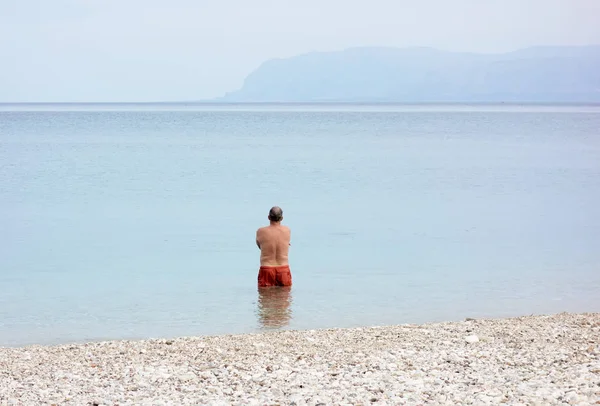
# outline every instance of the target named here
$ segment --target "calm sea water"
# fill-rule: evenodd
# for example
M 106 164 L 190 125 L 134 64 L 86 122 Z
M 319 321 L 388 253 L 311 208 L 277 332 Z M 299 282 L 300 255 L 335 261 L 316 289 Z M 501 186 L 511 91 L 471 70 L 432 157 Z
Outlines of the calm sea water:
M 46 344 L 92 340 L 251 332 L 275 328 L 298 329 L 392 324 L 573 311 L 600 311 L 600 106 L 556 106 L 255 106 L 3 106 L 0 112 L 0 345 Z M 292 231 L 291 266 L 295 285 L 289 290 L 275 289 L 261 294 L 256 287 L 259 253 L 254 241 L 256 228 L 266 224 L 270 206 L 279 204 Z

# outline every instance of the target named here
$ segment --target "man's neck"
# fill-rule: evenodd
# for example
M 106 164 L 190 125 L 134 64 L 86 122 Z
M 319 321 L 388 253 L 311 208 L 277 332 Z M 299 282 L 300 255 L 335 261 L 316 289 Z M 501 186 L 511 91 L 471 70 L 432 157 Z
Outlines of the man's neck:
M 270 221 L 270 226 L 278 226 L 282 223 L 280 222 Z

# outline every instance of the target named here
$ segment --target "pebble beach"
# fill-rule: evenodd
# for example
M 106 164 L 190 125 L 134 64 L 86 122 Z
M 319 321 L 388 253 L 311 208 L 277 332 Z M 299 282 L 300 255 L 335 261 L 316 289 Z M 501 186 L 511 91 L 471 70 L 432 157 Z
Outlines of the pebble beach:
M 0 405 L 370 405 L 453 405 L 458 404 L 489 405 L 585 405 L 600 404 L 600 313 L 566 314 L 500 319 L 483 319 L 416 325 L 410 324 L 380 327 L 299 331 L 275 331 L 255 334 L 99 342 L 53 346 L 34 346 L 0 349 Z

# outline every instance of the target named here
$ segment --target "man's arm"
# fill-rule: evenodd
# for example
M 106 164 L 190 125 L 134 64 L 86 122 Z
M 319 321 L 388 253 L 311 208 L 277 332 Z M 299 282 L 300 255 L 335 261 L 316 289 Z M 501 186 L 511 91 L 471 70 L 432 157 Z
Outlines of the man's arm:
M 259 230 L 257 230 L 256 235 L 256 243 L 259 249 L 260 249 L 259 236 Z

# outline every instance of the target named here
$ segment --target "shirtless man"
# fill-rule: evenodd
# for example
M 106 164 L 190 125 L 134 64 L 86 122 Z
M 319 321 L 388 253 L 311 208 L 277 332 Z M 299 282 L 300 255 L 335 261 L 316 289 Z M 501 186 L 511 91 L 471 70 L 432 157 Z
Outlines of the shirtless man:
M 256 244 L 261 251 L 260 262 L 260 267 L 258 277 L 258 287 L 277 286 L 291 286 L 292 279 L 288 262 L 288 252 L 290 244 L 291 232 L 287 226 L 280 225 L 283 218 L 283 210 L 279 207 L 275 206 L 270 209 L 268 217 L 271 225 L 259 228 L 256 234 Z

